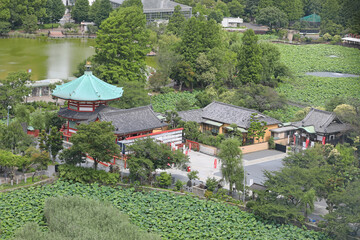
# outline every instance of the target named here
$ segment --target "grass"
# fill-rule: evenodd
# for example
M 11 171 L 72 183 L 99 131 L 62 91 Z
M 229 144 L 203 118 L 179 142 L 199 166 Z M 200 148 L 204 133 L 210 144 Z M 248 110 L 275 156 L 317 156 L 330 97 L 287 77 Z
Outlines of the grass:
M 25 184 L 24 180 L 22 180 L 18 183 L 20 184 L 16 184 L 16 180 L 14 180 L 14 184 L 12 185 L 9 183 L 5 184 L 1 184 L 0 186 L 0 190 L 13 189 L 11 188 L 23 187 L 28 186 L 34 183 L 44 180 L 48 178 L 48 177 L 44 175 L 42 176 L 37 176 L 33 179 L 35 180 L 33 182 L 31 177 L 27 178 L 27 182 Z
M 156 69 L 158 69 L 158 65 L 156 56 L 146 56 L 145 59 L 146 65 Z

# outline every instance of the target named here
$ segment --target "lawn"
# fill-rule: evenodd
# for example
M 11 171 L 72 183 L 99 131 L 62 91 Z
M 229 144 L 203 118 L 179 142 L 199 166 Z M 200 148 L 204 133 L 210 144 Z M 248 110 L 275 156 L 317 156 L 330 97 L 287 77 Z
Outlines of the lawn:
M 46 198 L 54 196 L 73 195 L 78 195 L 85 198 L 91 198 L 110 202 L 121 211 L 129 215 L 131 222 L 146 230 L 160 234 L 163 239 L 326 239 L 326 236 L 321 233 L 301 229 L 292 225 L 282 225 L 263 221 L 252 214 L 242 211 L 238 207 L 212 201 L 207 201 L 189 196 L 180 196 L 163 192 L 137 192 L 132 189 L 115 188 L 94 184 L 88 185 L 58 181 L 54 184 L 41 187 L 33 187 L 0 194 L 0 207 L 1 239 L 7 239 L 12 237 L 15 230 L 23 226 L 25 222 L 33 221 L 39 224 L 46 231 L 46 225 L 43 215 L 44 202 Z
M 315 107 L 324 106 L 327 101 L 336 96 L 351 97 L 360 98 L 360 78 L 340 78 L 318 77 L 305 75 L 306 72 L 333 72 L 355 74 L 360 75 L 360 49 L 350 48 L 334 45 L 319 44 L 315 45 L 293 45 L 277 44 L 281 52 L 281 60 L 289 67 L 294 76 L 279 85 L 277 91 L 285 95 L 289 100 L 310 105 Z

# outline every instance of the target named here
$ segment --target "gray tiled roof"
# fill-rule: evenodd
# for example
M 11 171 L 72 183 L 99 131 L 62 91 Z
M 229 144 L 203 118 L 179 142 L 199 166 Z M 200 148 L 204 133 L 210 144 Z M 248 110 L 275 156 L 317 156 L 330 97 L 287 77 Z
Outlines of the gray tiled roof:
M 108 112 L 113 111 L 118 109 L 104 105 L 100 105 L 100 106 L 96 108 L 94 112 L 79 112 L 71 110 L 70 111 L 67 107 L 63 108 L 60 108 L 58 115 L 64 118 L 77 120 L 81 121 L 85 121 L 87 122 L 91 121 L 95 121 L 97 117 L 98 113 L 103 112 Z
M 150 106 L 144 106 L 136 108 L 128 109 L 118 109 L 114 111 L 104 113 L 100 112 L 98 115 L 100 121 L 107 121 L 111 122 L 115 128 L 115 134 L 125 134 L 150 130 L 162 127 L 167 126 L 167 124 L 158 119 L 154 112 Z
M 184 121 L 193 121 L 199 123 L 201 123 L 203 121 L 202 114 L 203 109 L 193 109 L 195 110 L 182 111 L 178 112 L 179 116 Z
M 268 124 L 266 125 L 279 124 L 280 121 L 265 115 L 255 110 L 245 108 L 229 104 L 214 101 L 202 109 L 192 110 L 179 112 L 179 116 L 185 121 L 195 121 L 199 123 L 207 120 L 211 120 L 222 123 L 231 124 L 235 123 L 238 126 L 246 129 L 250 127 L 250 119 L 252 114 L 255 113 L 257 114 L 257 119 L 260 121 L 264 121 Z
M 311 109 L 304 119 L 301 121 L 295 122 L 291 124 L 298 127 L 302 127 L 313 126 L 316 132 L 319 133 L 332 133 L 346 131 L 350 129 L 350 127 L 346 124 L 342 123 L 335 114 L 336 113 L 321 110 L 313 108 L 311 108 Z

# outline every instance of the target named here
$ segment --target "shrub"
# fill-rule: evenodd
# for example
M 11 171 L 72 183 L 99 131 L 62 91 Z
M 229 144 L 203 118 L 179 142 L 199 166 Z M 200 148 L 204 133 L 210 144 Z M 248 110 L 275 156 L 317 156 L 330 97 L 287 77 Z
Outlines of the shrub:
M 246 208 L 251 209 L 252 209 L 255 204 L 255 201 L 248 201 L 246 204 Z
M 163 172 L 159 174 L 161 175 L 156 177 L 157 183 L 160 187 L 165 188 L 169 187 L 170 186 L 172 181 L 172 177 L 171 174 L 165 173 L 167 172 Z
M 270 149 L 275 149 L 275 145 L 274 138 L 272 137 L 270 137 L 268 141 L 269 150 Z
M 83 183 L 94 183 L 96 182 L 102 184 L 111 185 L 115 185 L 118 181 L 119 175 L 115 173 L 108 173 L 102 170 L 95 170 L 91 168 L 86 168 L 73 166 L 64 164 L 59 166 L 59 177 L 65 180 L 78 182 Z
M 145 232 L 129 222 L 128 216 L 120 212 L 109 203 L 99 202 L 95 200 L 90 200 L 79 197 L 71 196 L 73 197 L 60 197 L 47 199 L 44 211 L 49 229 L 46 233 L 42 232 L 37 224 L 33 223 L 26 224 L 23 228 L 16 232 L 15 240 L 30 240 L 34 239 L 39 240 L 53 239 L 57 240 L 64 239 L 76 239 L 80 240 L 97 239 L 110 239 L 145 240 L 160 239 L 160 237 Z
M 328 33 L 327 33 L 325 34 L 324 34 L 322 38 L 323 38 L 324 41 L 331 41 L 332 40 L 332 36 Z
M 204 197 L 208 199 L 212 198 L 213 194 L 213 192 L 208 190 L 206 190 L 204 196 Z
M 176 191 L 180 191 L 182 188 L 184 184 L 184 182 L 182 182 L 182 181 L 178 179 L 175 184 L 175 189 Z
M 217 186 L 218 185 L 218 181 L 213 177 L 213 178 L 208 177 L 206 181 L 206 186 L 209 191 L 213 192 Z

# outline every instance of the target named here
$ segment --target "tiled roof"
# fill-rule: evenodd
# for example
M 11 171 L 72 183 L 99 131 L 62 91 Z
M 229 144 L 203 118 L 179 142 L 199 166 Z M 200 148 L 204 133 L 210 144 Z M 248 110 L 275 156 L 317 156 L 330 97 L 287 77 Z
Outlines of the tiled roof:
M 97 101 L 101 100 L 106 101 L 120 98 L 122 96 L 123 92 L 122 88 L 107 83 L 99 79 L 93 75 L 91 71 L 85 71 L 84 75 L 72 81 L 62 85 L 58 85 L 53 91 L 52 95 L 59 98 L 67 100 L 88 101 Z
M 96 108 L 94 112 L 79 112 L 71 110 L 65 107 L 66 108 L 60 108 L 58 115 L 64 118 L 77 120 L 78 121 L 84 121 L 86 122 L 95 121 L 97 117 L 98 113 L 103 112 L 108 112 L 117 110 L 119 109 L 111 107 L 104 105 L 100 105 L 100 106 Z
M 222 123 L 231 124 L 235 123 L 239 127 L 246 129 L 250 127 L 250 120 L 253 113 L 257 114 L 256 116 L 259 121 L 264 121 L 268 124 L 266 125 L 279 124 L 280 121 L 265 115 L 255 110 L 245 108 L 229 104 L 214 101 L 202 109 L 192 110 L 179 112 L 179 116 L 185 121 L 195 121 L 199 123 L 201 122 L 205 122 L 207 119 Z
M 167 126 L 167 124 L 160 120 L 156 115 L 150 106 L 145 106 L 136 108 L 128 109 L 117 109 L 119 110 L 103 113 L 105 112 L 100 112 L 98 115 L 100 121 L 107 121 L 111 122 L 115 128 L 115 134 L 125 134 L 150 130 L 162 127 Z
M 321 110 L 313 108 L 311 108 L 311 109 L 304 119 L 301 121 L 295 122 L 291 124 L 297 127 L 302 127 L 313 126 L 316 132 L 319 133 L 332 133 L 346 131 L 350 129 L 350 127 L 346 124 L 342 123 L 335 114 L 336 113 Z

